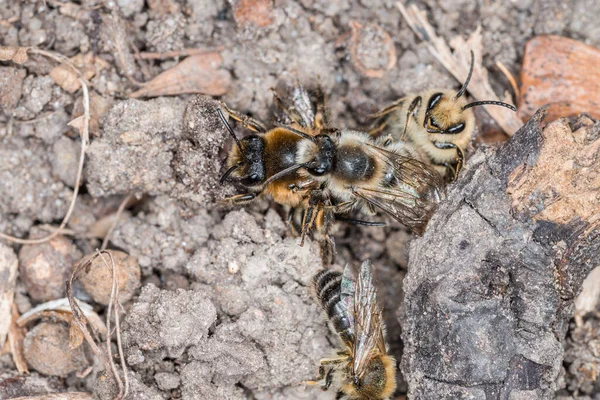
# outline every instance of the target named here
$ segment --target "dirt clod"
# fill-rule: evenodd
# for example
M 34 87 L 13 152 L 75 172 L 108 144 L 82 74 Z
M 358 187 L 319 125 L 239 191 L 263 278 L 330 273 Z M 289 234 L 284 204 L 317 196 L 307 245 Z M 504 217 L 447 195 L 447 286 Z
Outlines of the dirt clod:
M 45 375 L 64 377 L 73 372 L 83 370 L 88 366 L 88 362 L 84 353 L 84 346 L 80 346 L 74 349 L 69 348 L 69 328 L 65 324 L 58 322 L 41 322 L 28 332 L 24 341 L 24 355 L 27 362 L 30 367 Z
M 273 2 L 270 0 L 235 0 L 231 1 L 233 9 L 234 19 L 238 25 L 251 24 L 255 25 L 256 27 L 263 28 L 269 25 L 273 22 Z
M 127 317 L 123 323 L 125 349 L 140 349 L 157 360 L 167 357 L 176 358 L 181 356 L 187 347 L 198 343 L 207 336 L 209 327 L 216 321 L 216 311 L 214 306 L 206 296 L 200 292 L 194 291 L 182 291 L 172 292 L 158 289 L 153 285 L 148 285 L 143 288 L 138 300 L 132 307 Z
M 55 142 L 52 149 L 53 153 L 53 156 L 51 160 L 53 173 L 66 185 L 70 187 L 74 187 L 76 183 L 76 179 L 81 147 L 80 143 L 73 140 L 65 136 L 64 136 Z
M 11 109 L 15 107 L 21 97 L 23 84 L 26 74 L 25 70 L 12 67 L 0 67 L 0 107 L 7 109 Z
M 0 369 L 0 398 L 5 399 L 11 399 L 20 397 L 42 395 L 46 395 L 52 393 L 65 392 L 65 384 L 62 379 L 52 376 L 43 376 L 33 371 L 29 374 L 23 375 L 16 372 Z
M 131 299 L 136 291 L 140 286 L 140 280 L 141 274 L 139 265 L 136 259 L 123 252 L 114 250 L 108 250 L 114 261 L 114 265 L 116 269 L 116 277 L 118 282 L 119 294 L 119 301 L 124 304 Z M 111 271 L 104 263 L 100 257 L 95 258 L 87 272 L 84 270 L 81 274 L 79 279 L 87 293 L 98 303 L 105 305 L 109 304 L 111 290 L 113 284 Z M 105 254 L 104 258 L 110 267 L 111 261 L 109 256 Z
M 31 298 L 37 301 L 42 302 L 57 299 L 65 296 L 65 283 L 69 278 L 72 272 L 74 263 L 81 257 L 81 253 L 68 238 L 59 235 L 48 242 L 34 245 L 24 245 L 19 252 L 19 268 L 20 276 Z M 46 235 L 43 231 L 39 231 L 39 235 Z M 42 236 L 33 235 L 33 238 Z
M 174 165 L 176 180 L 176 185 L 173 191 L 173 196 L 184 202 L 188 206 L 193 209 L 214 205 L 215 201 L 220 200 L 232 193 L 230 187 L 224 187 L 218 184 L 224 158 L 222 150 L 230 139 L 217 113 L 219 102 L 205 96 L 195 96 L 186 106 L 183 121 L 183 132 L 189 142 L 180 142 L 175 154 Z

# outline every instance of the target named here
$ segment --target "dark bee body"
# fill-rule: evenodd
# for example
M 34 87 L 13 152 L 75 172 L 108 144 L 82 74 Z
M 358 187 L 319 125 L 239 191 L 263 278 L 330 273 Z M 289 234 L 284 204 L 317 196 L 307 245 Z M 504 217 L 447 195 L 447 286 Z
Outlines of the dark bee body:
M 287 205 L 291 207 L 298 207 L 305 197 L 305 192 L 291 190 L 290 186 L 301 180 L 296 172 L 291 172 L 265 185 L 266 180 L 274 175 L 295 165 L 297 148 L 301 138 L 297 135 L 283 128 L 274 128 L 261 135 L 250 135 L 240 140 L 240 147 L 233 147 L 228 156 L 227 163 L 228 171 L 240 164 L 229 176 L 251 191 L 242 201 L 251 200 L 260 193 L 271 196 L 278 204 Z
M 396 389 L 395 360 L 387 354 L 384 336 L 384 328 L 381 311 L 377 303 L 376 290 L 373 285 L 369 261 L 365 261 L 361 266 L 358 276 L 355 280 L 350 266 L 346 266 L 344 274 L 329 270 L 322 270 L 313 279 L 313 286 L 317 298 L 343 345 L 334 357 L 321 360 L 318 380 L 306 382 L 315 385 L 320 383 L 323 390 L 328 390 L 335 381 L 339 387 L 335 399 L 364 400 L 377 400 L 388 399 Z
M 303 223 L 301 246 L 306 235 L 310 230 L 321 245 L 322 257 L 325 263 L 333 263 L 335 252 L 333 239 L 330 232 L 332 221 L 331 215 L 320 209 L 312 211 L 306 215 L 304 211 L 311 208 L 311 204 L 317 202 L 321 205 L 330 205 L 330 200 L 325 196 L 320 196 L 319 186 L 312 178 L 298 175 L 298 170 L 302 167 L 296 164 L 297 152 L 301 142 L 312 138 L 327 129 L 327 112 L 319 90 L 317 94 L 317 103 L 314 108 L 304 87 L 298 86 L 293 88 L 291 94 L 292 102 L 289 104 L 275 93 L 275 99 L 280 108 L 280 120 L 287 124 L 268 130 L 263 123 L 235 111 L 222 104 L 222 108 L 235 120 L 256 133 L 239 140 L 221 112 L 221 119 L 237 144 L 230 150 L 226 163 L 227 169 L 220 182 L 230 179 L 238 183 L 250 192 L 231 197 L 225 200 L 237 204 L 242 204 L 253 200 L 260 195 L 268 195 L 278 204 L 290 208 L 289 223 L 294 228 L 292 222 L 299 213 L 301 221 L 310 221 L 311 230 Z
M 345 307 L 341 300 L 341 291 L 342 273 L 328 269 L 323 269 L 313 279 L 313 283 L 316 295 L 322 307 L 325 311 L 336 332 L 345 344 L 349 345 L 353 339 L 352 329 L 350 323 Z

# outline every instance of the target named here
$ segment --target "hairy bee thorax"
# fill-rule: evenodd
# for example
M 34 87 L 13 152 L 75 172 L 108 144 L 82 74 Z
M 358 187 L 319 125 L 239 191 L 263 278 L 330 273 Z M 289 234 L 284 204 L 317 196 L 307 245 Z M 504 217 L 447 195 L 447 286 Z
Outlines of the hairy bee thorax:
M 348 398 L 360 400 L 367 399 L 387 399 L 392 396 L 396 388 L 395 370 L 396 371 L 394 358 L 385 354 L 376 354 L 370 359 L 368 367 L 362 377 L 353 376 L 351 372 L 345 374 L 346 378 L 341 390 Z M 351 368 L 351 362 L 346 368 Z

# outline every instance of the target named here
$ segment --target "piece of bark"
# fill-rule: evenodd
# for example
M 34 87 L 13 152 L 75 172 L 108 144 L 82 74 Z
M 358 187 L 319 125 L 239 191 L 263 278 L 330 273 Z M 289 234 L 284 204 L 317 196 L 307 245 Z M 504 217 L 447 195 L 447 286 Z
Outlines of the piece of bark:
M 130 95 L 131 98 L 148 97 L 153 97 L 191 93 L 197 93 L 218 96 L 225 94 L 229 89 L 231 81 L 231 77 L 229 72 L 221 67 L 222 59 L 218 53 L 209 53 L 207 54 L 197 55 L 188 57 L 174 67 L 167 70 L 157 76 L 147 83 L 139 90 Z
M 600 118 L 600 70 L 598 66 L 600 62 L 600 49 L 595 48 L 578 41 L 563 37 L 551 35 L 535 37 L 528 41 L 526 45 L 521 74 L 521 85 L 518 110 L 519 117 L 525 119 L 531 116 L 538 108 L 548 105 L 548 120 L 577 115 L 582 112 L 587 111 L 595 118 Z
M 0 349 L 2 349 L 6 341 L 12 319 L 12 308 L 14 297 L 14 292 L 18 267 L 18 260 L 12 248 L 0 243 Z
M 600 173 L 600 123 L 589 126 L 590 119 L 585 117 L 576 124 L 584 126 L 572 133 L 566 120 L 559 120 L 541 129 L 545 111 L 541 110 L 498 150 L 483 148 L 473 155 L 459 180 L 448 188 L 448 199 L 440 205 L 424 236 L 411 242 L 408 275 L 404 281 L 405 299 L 401 313 L 405 351 L 401 366 L 409 386 L 409 399 L 553 399 L 557 378 L 562 368 L 563 342 L 574 307 L 573 303 L 585 277 L 596 266 L 600 250 L 600 201 L 591 214 L 585 206 L 564 207 L 570 214 L 551 212 L 556 199 L 545 197 L 549 177 L 560 176 L 557 183 L 563 197 L 569 197 L 565 189 L 576 187 L 585 192 Z M 573 141 L 555 159 L 556 145 L 561 142 L 561 134 Z M 563 175 L 569 166 L 577 171 L 571 175 Z M 554 168 L 546 168 L 548 160 L 555 160 Z M 579 164 L 584 153 L 590 157 Z M 517 213 L 513 208 L 525 205 Z

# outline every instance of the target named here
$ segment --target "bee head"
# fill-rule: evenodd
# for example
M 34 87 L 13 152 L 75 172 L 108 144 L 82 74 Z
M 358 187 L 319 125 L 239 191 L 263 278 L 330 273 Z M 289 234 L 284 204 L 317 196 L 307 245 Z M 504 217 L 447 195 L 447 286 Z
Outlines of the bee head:
M 463 132 L 467 124 L 466 118 L 462 114 L 462 107 L 465 103 L 464 99 L 458 99 L 451 93 L 440 92 L 432 94 L 427 104 L 423 126 L 429 133 L 434 133 L 457 134 Z
M 506 107 L 516 112 L 515 106 L 499 101 L 478 101 L 467 104 L 467 102 L 463 96 L 466 91 L 471 79 L 474 68 L 474 54 L 471 50 L 471 62 L 468 75 L 463 85 L 455 95 L 450 92 L 441 92 L 433 94 L 430 98 L 428 102 L 423 123 L 423 127 L 430 133 L 458 134 L 464 131 L 466 126 L 471 124 L 473 118 L 472 113 L 463 114 L 464 111 L 472 107 L 483 105 L 496 105 Z
M 224 174 L 220 177 L 220 184 L 222 184 L 231 177 L 236 181 L 245 186 L 255 186 L 261 184 L 265 181 L 266 177 L 263 153 L 265 145 L 262 137 L 254 134 L 239 140 L 220 109 L 216 109 L 222 122 L 235 141 L 235 145 L 230 152 L 227 161 L 228 168 Z
M 312 176 L 322 176 L 331 172 L 334 166 L 336 149 L 335 144 L 329 135 L 321 134 L 315 137 L 312 155 L 312 158 L 306 162 L 306 169 Z

